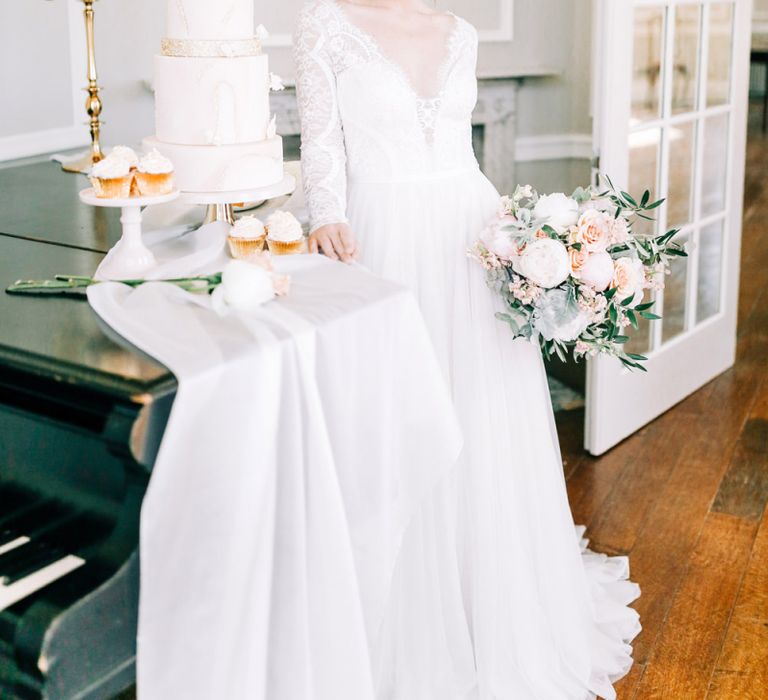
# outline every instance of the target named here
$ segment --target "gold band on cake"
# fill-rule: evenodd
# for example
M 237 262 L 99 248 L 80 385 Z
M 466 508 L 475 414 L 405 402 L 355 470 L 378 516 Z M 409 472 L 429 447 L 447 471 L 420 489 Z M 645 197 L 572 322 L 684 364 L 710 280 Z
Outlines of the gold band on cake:
M 172 57 L 222 57 L 226 58 L 248 56 L 256 56 L 261 55 L 262 51 L 261 41 L 255 37 L 250 39 L 234 40 L 191 40 L 164 38 L 161 41 L 161 55 Z

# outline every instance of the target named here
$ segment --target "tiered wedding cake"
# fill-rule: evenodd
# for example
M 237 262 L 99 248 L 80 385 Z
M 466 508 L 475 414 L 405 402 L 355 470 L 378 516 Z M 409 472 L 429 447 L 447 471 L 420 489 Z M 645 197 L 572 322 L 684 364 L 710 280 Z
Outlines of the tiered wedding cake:
M 212 193 L 248 190 L 270 185 L 283 180 L 282 139 L 275 134 L 269 106 L 270 78 L 267 56 L 262 53 L 260 38 L 254 36 L 254 0 L 168 0 L 167 21 L 167 36 L 161 43 L 161 54 L 155 57 L 156 136 L 145 139 L 144 147 L 155 148 L 172 161 L 175 167 L 177 187 L 185 192 Z

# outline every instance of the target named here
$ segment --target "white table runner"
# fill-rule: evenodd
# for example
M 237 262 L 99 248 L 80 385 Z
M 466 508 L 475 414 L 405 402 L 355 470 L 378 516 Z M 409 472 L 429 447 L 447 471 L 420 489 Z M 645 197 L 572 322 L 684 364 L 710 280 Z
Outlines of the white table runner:
M 88 297 L 96 313 L 120 335 L 167 366 L 178 377 L 178 392 L 141 512 L 141 583 L 137 678 L 139 699 L 374 700 L 368 653 L 384 612 L 392 573 L 404 530 L 418 504 L 453 465 L 461 447 L 458 424 L 414 299 L 408 292 L 363 270 L 311 255 L 280 260 L 281 271 L 292 274 L 292 294 L 249 314 L 215 315 L 208 300 L 159 282 L 133 290 L 116 283 L 90 287 Z M 161 266 L 156 277 L 220 270 L 226 228 L 215 223 L 180 238 L 158 233 L 151 244 Z

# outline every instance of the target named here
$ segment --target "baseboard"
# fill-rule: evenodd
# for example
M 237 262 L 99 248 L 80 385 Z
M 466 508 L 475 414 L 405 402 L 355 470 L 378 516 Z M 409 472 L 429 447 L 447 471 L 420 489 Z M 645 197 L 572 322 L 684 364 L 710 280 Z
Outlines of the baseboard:
M 31 132 L 12 136 L 0 137 L 0 161 L 11 160 L 46 153 L 76 148 L 90 144 L 90 137 L 87 130 L 84 126 L 71 126 L 67 127 Z
M 593 152 L 593 140 L 590 134 L 557 134 L 555 135 L 530 136 L 518 137 L 516 141 L 515 161 L 523 162 L 575 159 L 591 160 Z

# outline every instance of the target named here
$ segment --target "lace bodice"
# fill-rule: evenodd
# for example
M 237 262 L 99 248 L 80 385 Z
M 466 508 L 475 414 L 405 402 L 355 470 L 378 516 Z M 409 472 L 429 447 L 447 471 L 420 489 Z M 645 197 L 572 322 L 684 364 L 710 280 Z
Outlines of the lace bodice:
M 439 57 L 426 56 L 428 72 L 434 72 L 434 89 L 428 92 L 407 73 L 405 57 L 389 49 L 385 51 L 374 35 L 353 22 L 345 9 L 332 0 L 313 0 L 302 11 L 294 44 L 297 68 L 297 91 L 302 130 L 302 169 L 312 231 L 326 224 L 346 222 L 347 182 L 387 181 L 428 177 L 441 172 L 478 167 L 472 148 L 471 115 L 477 99 L 476 67 L 477 57 L 477 30 L 457 16 Z

